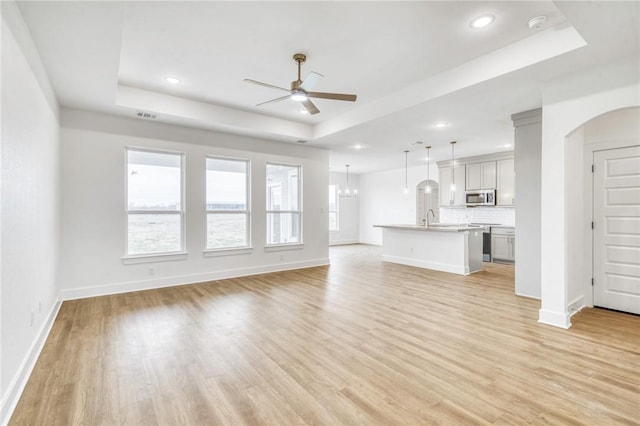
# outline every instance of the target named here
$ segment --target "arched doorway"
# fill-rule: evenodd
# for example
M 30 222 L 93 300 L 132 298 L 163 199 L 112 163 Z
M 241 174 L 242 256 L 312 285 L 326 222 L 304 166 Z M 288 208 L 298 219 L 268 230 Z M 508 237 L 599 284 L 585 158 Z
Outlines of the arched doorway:
M 429 223 L 435 223 L 440 221 L 439 217 L 439 186 L 437 182 L 432 180 L 422 180 L 416 187 L 416 225 L 427 225 L 427 212 L 432 209 L 433 213 L 433 217 L 429 212 Z
M 566 215 L 574 219 L 566 222 L 567 260 L 566 266 L 568 308 L 571 313 L 585 306 L 597 306 L 640 314 L 640 107 L 613 110 L 591 119 L 569 134 L 565 140 L 566 148 L 576 155 L 566 159 L 566 171 L 567 193 L 565 203 Z

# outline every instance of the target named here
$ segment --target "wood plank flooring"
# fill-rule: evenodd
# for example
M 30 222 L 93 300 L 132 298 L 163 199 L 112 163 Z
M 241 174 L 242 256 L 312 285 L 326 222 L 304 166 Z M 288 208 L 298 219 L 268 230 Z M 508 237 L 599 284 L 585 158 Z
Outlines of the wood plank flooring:
M 400 425 L 404 424 L 587 425 L 640 424 L 640 317 L 598 309 L 588 309 L 574 316 L 572 329 L 562 330 L 536 323 L 540 302 L 513 296 L 513 267 L 488 263 L 484 271 L 465 277 L 382 262 L 379 247 L 357 245 L 331 248 L 332 266 L 322 267 L 141 292 L 65 302 L 10 423 L 16 425 L 192 425 L 221 424 L 320 425 L 359 424 Z

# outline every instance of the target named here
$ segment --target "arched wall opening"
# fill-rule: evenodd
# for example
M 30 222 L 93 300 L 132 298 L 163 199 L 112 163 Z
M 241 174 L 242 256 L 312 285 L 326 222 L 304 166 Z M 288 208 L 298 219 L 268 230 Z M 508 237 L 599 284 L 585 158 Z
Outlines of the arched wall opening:
M 567 222 L 565 228 L 566 254 L 566 274 L 567 308 L 570 316 L 584 307 L 594 306 L 592 281 L 593 275 L 593 248 L 591 224 L 593 220 L 593 179 L 592 166 L 594 162 L 594 153 L 599 151 L 640 145 L 640 107 L 630 107 L 607 112 L 588 121 L 569 134 L 565 139 L 566 151 L 572 154 L 567 156 L 565 163 L 565 178 L 566 196 L 565 203 Z
M 584 262 L 587 255 L 584 251 L 584 232 L 585 222 L 584 213 L 585 151 L 584 130 L 592 131 L 602 137 L 607 133 L 615 136 L 616 130 L 613 121 L 618 110 L 631 109 L 636 110 L 640 105 L 640 84 L 636 83 L 543 105 L 541 200 L 541 308 L 539 314 L 539 322 L 564 328 L 571 327 L 571 314 L 581 306 L 589 306 L 589 301 L 584 294 L 584 272 L 588 265 Z M 591 121 L 601 116 L 603 121 Z M 576 210 L 579 215 L 576 222 Z

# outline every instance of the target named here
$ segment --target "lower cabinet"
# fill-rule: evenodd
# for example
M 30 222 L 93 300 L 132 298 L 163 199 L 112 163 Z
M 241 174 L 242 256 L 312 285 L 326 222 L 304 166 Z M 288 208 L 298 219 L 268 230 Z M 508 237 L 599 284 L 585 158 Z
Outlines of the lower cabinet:
M 511 263 L 515 262 L 515 228 L 492 228 L 492 260 L 496 262 L 507 262 Z

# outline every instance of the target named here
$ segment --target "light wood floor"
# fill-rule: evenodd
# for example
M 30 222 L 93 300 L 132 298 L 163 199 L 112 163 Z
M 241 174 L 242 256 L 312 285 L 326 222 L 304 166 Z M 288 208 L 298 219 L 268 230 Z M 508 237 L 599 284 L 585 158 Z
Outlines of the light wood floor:
M 332 266 L 142 292 L 65 302 L 10 424 L 28 425 L 263 424 L 380 424 L 501 424 L 585 424 L 596 425 L 637 424 L 640 420 L 640 317 L 590 308 L 574 316 L 571 330 L 562 330 L 536 323 L 539 301 L 513 296 L 513 267 L 487 264 L 485 271 L 464 277 L 381 262 L 379 248 L 371 246 L 332 247 Z

